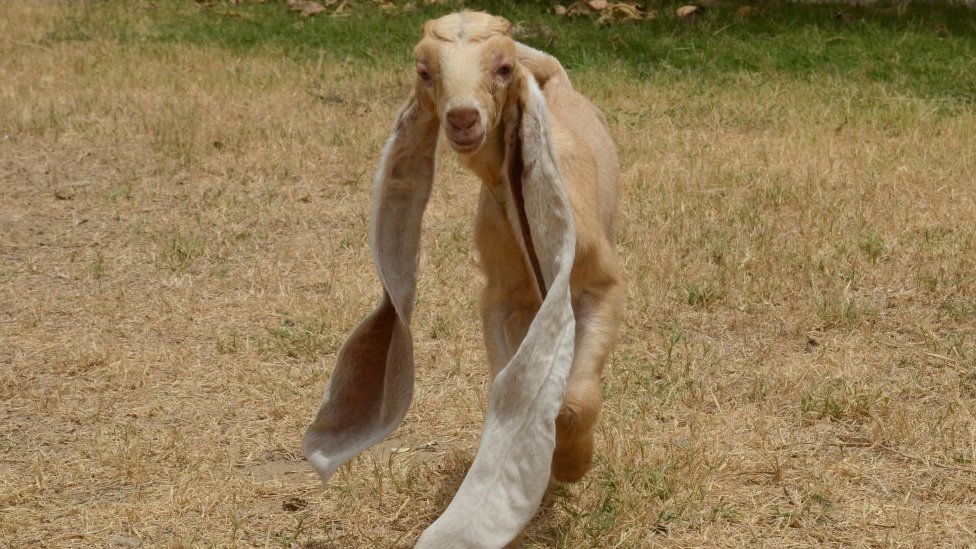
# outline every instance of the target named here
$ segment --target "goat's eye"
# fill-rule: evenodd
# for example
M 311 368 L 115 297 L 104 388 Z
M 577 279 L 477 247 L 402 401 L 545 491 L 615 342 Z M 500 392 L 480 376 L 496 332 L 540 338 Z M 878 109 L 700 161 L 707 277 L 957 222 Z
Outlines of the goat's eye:
M 508 64 L 504 64 L 497 68 L 495 72 L 496 75 L 503 78 L 506 78 L 511 75 L 512 71 L 512 66 Z
M 418 75 L 424 82 L 429 83 L 432 79 L 430 72 L 426 69 L 418 66 L 417 71 Z

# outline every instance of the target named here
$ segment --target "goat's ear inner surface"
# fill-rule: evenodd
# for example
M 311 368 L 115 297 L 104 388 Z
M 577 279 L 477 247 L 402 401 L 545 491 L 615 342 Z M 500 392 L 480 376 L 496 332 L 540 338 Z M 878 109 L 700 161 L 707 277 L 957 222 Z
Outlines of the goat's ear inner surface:
M 514 118 L 514 128 L 508 128 L 511 142 L 507 144 L 508 150 L 508 178 L 517 216 L 518 228 L 521 235 L 529 266 L 534 275 L 539 294 L 543 299 L 547 292 L 539 259 L 535 248 L 529 223 L 525 208 L 525 201 L 523 185 L 523 178 L 525 167 L 525 159 L 521 134 L 521 116 L 524 109 L 520 104 L 517 108 L 517 114 Z
M 326 481 L 339 466 L 382 439 L 396 428 L 406 413 L 412 397 L 414 370 L 410 318 L 414 303 L 422 215 L 429 197 L 434 173 L 438 125 L 434 115 L 412 96 L 399 113 L 383 153 L 376 179 L 371 224 L 371 244 L 374 260 L 382 286 L 382 297 L 376 308 L 356 329 L 341 348 L 322 402 L 313 423 L 307 428 L 303 441 L 304 455 Z

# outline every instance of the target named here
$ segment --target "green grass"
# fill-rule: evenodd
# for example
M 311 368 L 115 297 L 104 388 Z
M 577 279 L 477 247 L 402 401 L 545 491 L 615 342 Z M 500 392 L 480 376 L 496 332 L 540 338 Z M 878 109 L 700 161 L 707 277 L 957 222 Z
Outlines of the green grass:
M 800 395 L 800 412 L 806 418 L 824 419 L 835 421 L 862 422 L 866 421 L 875 413 L 886 413 L 890 399 L 882 390 L 868 391 L 859 390 L 854 384 L 842 379 L 835 378 L 826 380 Z
M 557 55 L 571 71 L 615 67 L 630 71 L 637 78 L 657 80 L 692 75 L 707 79 L 743 73 L 780 74 L 811 81 L 831 75 L 890 84 L 898 94 L 941 99 L 971 108 L 976 104 L 976 13 L 962 6 L 885 4 L 865 8 L 837 4 L 799 5 L 782 2 L 765 2 L 748 16 L 741 16 L 741 2 L 709 9 L 691 22 L 674 17 L 674 4 L 649 3 L 659 16 L 650 20 L 602 26 L 585 17 L 569 18 L 553 15 L 550 2 L 450 2 L 404 11 L 383 12 L 370 2 L 351 2 L 350 16 L 319 16 L 304 20 L 278 2 L 232 4 L 223 2 L 200 3 L 170 0 L 162 2 L 80 3 L 48 38 L 53 41 L 107 38 L 124 44 L 148 47 L 171 42 L 221 47 L 244 53 L 266 52 L 300 58 L 407 64 L 422 21 L 462 7 L 491 11 L 518 22 L 527 31 L 522 40 Z
M 322 319 L 313 317 L 294 319 L 287 317 L 279 324 L 266 327 L 264 336 L 258 338 L 258 346 L 265 355 L 273 357 L 280 357 L 291 359 L 313 358 L 327 352 L 336 353 L 341 343 L 338 339 L 335 328 Z M 218 340 L 218 345 L 224 344 Z
M 193 262 L 204 254 L 206 247 L 206 241 L 197 234 L 189 233 L 175 233 L 165 238 L 161 245 L 161 254 L 162 264 L 174 272 L 181 272 L 187 269 Z

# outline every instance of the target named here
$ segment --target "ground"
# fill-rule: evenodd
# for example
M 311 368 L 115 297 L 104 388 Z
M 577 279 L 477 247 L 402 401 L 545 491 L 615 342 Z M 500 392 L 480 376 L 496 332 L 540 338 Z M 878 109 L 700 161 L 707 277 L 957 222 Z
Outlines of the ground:
M 414 329 L 418 370 L 415 404 L 393 438 L 342 468 L 324 490 L 300 454 L 300 436 L 316 410 L 340 343 L 379 298 L 366 235 L 373 170 L 397 108 L 408 94 L 412 68 L 399 62 L 294 55 L 180 41 L 130 40 L 99 34 L 72 37 L 72 3 L 10 2 L 0 5 L 0 542 L 6 547 L 408 547 L 448 503 L 478 445 L 489 381 L 476 310 L 480 278 L 470 236 L 479 184 L 444 153 L 427 217 Z M 625 64 L 574 68 L 575 83 L 607 113 L 624 165 L 617 244 L 627 275 L 628 303 L 619 344 L 607 369 L 595 468 L 581 483 L 554 489 L 524 534 L 523 547 L 964 547 L 976 539 L 976 110 L 963 81 L 959 95 L 844 74 L 746 70 L 648 75 Z M 941 67 L 976 66 L 971 48 L 958 57 L 930 58 L 933 74 Z M 132 3 L 129 10 L 153 10 L 154 3 Z

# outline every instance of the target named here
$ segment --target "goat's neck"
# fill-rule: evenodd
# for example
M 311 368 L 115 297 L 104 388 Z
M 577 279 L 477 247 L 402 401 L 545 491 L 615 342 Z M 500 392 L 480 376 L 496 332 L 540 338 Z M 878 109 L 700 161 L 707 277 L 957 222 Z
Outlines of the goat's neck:
M 483 184 L 487 185 L 495 196 L 501 196 L 497 191 L 506 184 L 505 167 L 505 161 L 506 147 L 504 138 L 505 132 L 504 123 L 500 123 L 490 130 L 485 143 L 476 153 L 468 155 L 460 155 L 461 162 L 481 179 Z

